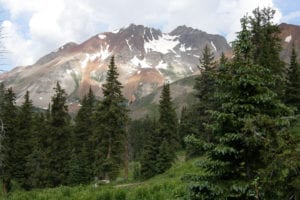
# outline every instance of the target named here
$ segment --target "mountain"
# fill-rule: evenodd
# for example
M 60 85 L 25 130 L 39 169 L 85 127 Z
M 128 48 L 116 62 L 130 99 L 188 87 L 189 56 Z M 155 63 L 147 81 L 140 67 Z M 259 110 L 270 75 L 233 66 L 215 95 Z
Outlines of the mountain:
M 194 95 L 193 89 L 195 82 L 196 75 L 188 77 L 187 77 L 174 82 L 170 84 L 171 95 L 175 109 L 175 110 L 179 117 L 182 107 L 186 106 L 191 105 L 196 102 L 196 99 Z M 162 85 L 161 87 L 154 91 L 150 94 L 146 96 L 139 99 L 131 104 L 130 105 L 130 115 L 132 119 L 138 119 L 143 117 L 147 115 L 152 116 L 158 117 L 159 106 L 159 102 L 162 90 Z
M 216 35 L 212 35 L 199 30 L 184 26 L 180 26 L 168 33 L 162 33 L 160 30 L 139 25 L 132 24 L 114 31 L 97 34 L 81 44 L 78 44 L 70 42 L 60 47 L 56 50 L 41 58 L 34 65 L 16 67 L 11 71 L 0 75 L 0 81 L 3 81 L 7 87 L 12 87 L 16 93 L 18 105 L 23 100 L 23 96 L 27 90 L 29 91 L 34 105 L 41 108 L 46 108 L 54 92 L 53 89 L 57 81 L 59 81 L 68 94 L 68 101 L 70 105 L 70 110 L 77 109 L 79 100 L 86 92 L 90 85 L 97 96 L 102 96 L 102 91 L 101 86 L 105 81 L 108 63 L 111 56 L 115 54 L 115 60 L 120 74 L 119 79 L 124 86 L 124 94 L 129 101 L 135 101 L 149 94 L 167 81 L 172 82 L 198 73 L 197 66 L 202 49 L 207 45 L 211 48 L 217 59 L 221 53 L 229 51 L 230 47 L 223 36 Z
M 180 112 L 183 106 L 190 105 L 196 100 L 193 94 L 193 88 L 195 81 L 195 76 L 191 76 L 179 80 L 172 83 L 170 86 L 171 93 L 175 108 L 176 108 L 176 112 L 180 115 Z M 290 57 L 292 49 L 292 45 L 294 42 L 298 56 L 298 60 L 300 63 L 300 26 L 299 26 L 284 23 L 279 26 L 281 33 L 279 36 L 281 41 L 282 49 L 281 54 L 280 52 L 280 57 L 287 65 L 290 61 Z M 141 118 L 146 115 L 154 116 L 158 116 L 158 108 L 159 100 L 162 89 L 162 86 L 157 89 L 150 94 L 138 100 L 130 105 L 131 111 L 130 113 L 132 118 L 135 119 Z
M 298 60 L 300 63 L 300 26 L 290 24 L 282 23 L 279 27 L 281 32 L 280 36 L 281 40 L 282 50 L 281 55 L 281 59 L 287 63 L 291 62 L 290 61 L 290 55 L 291 55 L 293 43 L 295 46 L 295 48 L 298 55 Z

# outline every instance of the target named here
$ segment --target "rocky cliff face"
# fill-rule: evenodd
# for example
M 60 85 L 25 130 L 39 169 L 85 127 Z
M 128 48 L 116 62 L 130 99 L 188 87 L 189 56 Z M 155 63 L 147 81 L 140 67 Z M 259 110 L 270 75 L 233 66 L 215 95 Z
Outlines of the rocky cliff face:
M 300 61 L 300 26 L 283 23 L 279 27 L 281 31 L 280 37 L 282 46 L 281 59 L 287 63 L 291 62 L 290 61 L 290 57 L 292 50 L 293 43 L 295 46 L 295 48 L 298 55 L 298 61 Z
M 208 34 L 199 30 L 184 26 L 180 26 L 169 33 L 163 33 L 157 29 L 132 24 L 128 26 L 114 31 L 97 34 L 81 44 L 67 43 L 56 50 L 41 58 L 34 65 L 17 67 L 11 71 L 0 75 L 0 81 L 3 81 L 7 87 L 12 87 L 17 95 L 17 103 L 23 102 L 23 96 L 27 90 L 29 91 L 34 105 L 41 108 L 46 108 L 53 94 L 53 89 L 57 81 L 59 81 L 68 94 L 68 100 L 70 104 L 70 108 L 77 107 L 71 104 L 78 104 L 79 100 L 87 91 L 88 87 L 92 87 L 97 96 L 102 96 L 102 91 L 101 86 L 105 81 L 108 63 L 111 56 L 114 55 L 120 76 L 119 79 L 124 86 L 124 94 L 129 101 L 134 101 L 149 94 L 160 86 L 166 81 L 173 82 L 182 78 L 198 73 L 197 66 L 201 52 L 205 45 L 208 45 L 214 53 L 217 59 L 222 52 L 230 51 L 230 47 L 222 36 Z

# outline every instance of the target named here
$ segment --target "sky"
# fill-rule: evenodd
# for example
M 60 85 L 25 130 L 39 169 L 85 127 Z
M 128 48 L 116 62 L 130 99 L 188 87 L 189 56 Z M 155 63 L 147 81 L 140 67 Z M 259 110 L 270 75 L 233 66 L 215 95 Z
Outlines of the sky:
M 300 25 L 300 0 L 191 0 L 80 0 L 0 0 L 0 16 L 1 36 L 5 36 L 0 40 L 0 51 L 4 47 L 7 52 L 0 57 L 0 70 L 9 70 L 17 66 L 23 66 L 33 64 L 42 56 L 54 51 L 67 42 L 71 42 L 81 43 L 96 34 L 101 32 L 110 31 L 120 28 L 132 23 L 145 25 L 146 26 L 160 29 L 164 32 L 169 32 L 180 25 L 185 25 L 205 31 L 212 34 L 218 34 L 222 35 L 229 41 L 233 41 L 235 37 L 235 33 L 240 30 L 240 18 L 246 14 L 250 14 L 253 9 L 257 7 L 271 7 L 276 10 L 275 23 L 285 22 Z

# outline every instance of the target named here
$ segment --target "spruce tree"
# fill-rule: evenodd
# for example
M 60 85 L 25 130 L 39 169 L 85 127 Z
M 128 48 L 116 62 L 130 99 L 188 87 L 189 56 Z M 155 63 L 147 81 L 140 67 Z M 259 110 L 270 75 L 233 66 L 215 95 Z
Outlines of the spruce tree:
M 269 167 L 272 162 L 272 158 L 277 157 L 278 153 L 278 145 L 284 141 L 283 134 L 284 130 L 289 124 L 289 118 L 292 114 L 291 110 L 280 101 L 276 93 L 271 90 L 275 82 L 274 73 L 270 73 L 270 68 L 256 64 L 252 56 L 253 48 L 251 40 L 251 33 L 247 26 L 247 18 L 242 18 L 242 29 L 239 33 L 234 44 L 235 59 L 233 63 L 225 65 L 224 73 L 218 75 L 217 84 L 217 89 L 214 95 L 219 99 L 220 107 L 216 108 L 212 111 L 212 121 L 206 126 L 211 129 L 214 136 L 210 142 L 197 141 L 202 148 L 206 150 L 205 158 L 197 164 L 205 170 L 206 174 L 199 176 L 191 176 L 187 178 L 191 181 L 189 199 L 270 199 L 269 193 L 273 194 L 273 199 L 284 199 L 284 195 L 280 196 L 278 191 L 271 191 L 263 187 L 267 182 L 259 181 L 267 177 L 272 177 L 270 169 L 264 174 L 260 172 Z
M 76 119 L 75 117 L 74 135 L 72 143 L 72 150 L 70 163 L 69 182 L 73 184 L 83 183 L 87 183 L 91 181 L 93 177 L 93 173 L 92 169 L 93 163 L 94 158 L 93 145 L 91 141 L 93 132 L 93 118 L 92 118 L 95 107 L 96 99 L 90 86 L 88 94 L 84 96 L 81 103 L 81 107 L 77 114 Z
M 160 153 L 159 148 L 161 145 L 161 138 L 159 134 L 157 122 L 154 118 L 152 122 L 151 120 L 151 124 L 148 128 L 147 134 L 149 134 L 143 149 L 140 164 L 141 162 L 141 174 L 142 178 L 146 179 L 152 177 L 157 174 L 158 174 L 160 170 L 157 167 L 158 160 L 156 156 Z
M 163 87 L 159 103 L 159 116 L 158 123 L 159 131 L 158 129 L 161 139 L 161 141 L 165 140 L 169 143 L 171 148 L 178 149 L 180 146 L 180 144 L 178 132 L 178 121 L 177 117 L 173 104 L 170 92 L 170 87 L 169 83 L 165 83 Z
M 16 122 L 17 114 L 17 109 L 15 105 L 15 100 L 16 98 L 14 93 L 11 88 L 5 90 L 4 94 L 4 98 L 2 104 L 1 117 L 4 129 L 1 136 L 1 175 L 3 187 L 3 192 L 5 193 L 11 190 L 11 181 L 14 177 L 14 172 L 17 166 L 15 162 L 16 160 L 16 155 L 14 147 L 15 145 L 15 141 L 17 140 L 16 135 L 16 128 L 17 120 Z
M 286 90 L 285 101 L 287 104 L 296 108 L 298 113 L 299 113 L 300 109 L 300 66 L 297 62 L 297 55 L 296 53 L 294 44 L 293 43 L 292 53 L 290 59 L 290 65 L 288 69 L 287 80 L 287 84 Z
M 48 160 L 47 156 L 48 144 L 47 138 L 49 137 L 50 123 L 45 116 L 45 114 L 37 112 L 38 113 L 33 113 L 32 122 L 31 127 L 32 125 L 31 132 L 30 143 L 32 146 L 30 155 L 27 156 L 27 163 L 26 167 L 29 177 L 28 179 L 30 183 L 30 188 L 42 188 L 52 186 L 48 178 L 49 176 Z
M 55 93 L 53 97 L 52 96 L 52 101 L 50 113 L 49 126 L 49 132 L 48 130 L 49 135 L 47 138 L 46 154 L 48 163 L 47 169 L 49 173 L 48 174 L 48 180 L 50 186 L 57 186 L 61 184 L 65 184 L 67 180 L 68 164 L 70 153 L 70 139 L 71 137 L 69 124 L 70 118 L 68 113 L 68 109 L 66 103 L 66 94 L 64 90 L 60 85 L 58 81 L 55 88 L 54 87 Z
M 27 91 L 24 97 L 24 102 L 21 106 L 17 119 L 17 124 L 16 139 L 14 149 L 15 147 L 16 158 L 15 160 L 16 168 L 14 171 L 14 177 L 17 181 L 23 188 L 28 189 L 30 188 L 30 184 L 28 180 L 29 174 L 28 175 L 27 164 L 27 158 L 30 154 L 32 150 L 32 144 L 30 143 L 32 122 L 33 109 L 31 100 L 29 98 L 29 92 Z
M 197 102 L 194 108 L 196 111 L 197 120 L 198 128 L 197 126 L 198 132 L 198 137 L 208 141 L 211 139 L 211 135 L 210 131 L 205 128 L 205 124 L 211 120 L 210 117 L 209 110 L 212 110 L 216 105 L 215 99 L 213 95 L 215 90 L 216 79 L 216 75 L 215 62 L 213 62 L 214 58 L 213 54 L 207 45 L 203 50 L 202 56 L 200 60 L 200 64 L 199 68 L 201 73 L 196 79 L 194 87 L 195 91 L 195 95 L 197 99 Z
M 104 96 L 97 106 L 94 116 L 95 124 L 95 128 L 93 136 L 93 140 L 95 147 L 95 153 L 94 172 L 97 177 L 104 178 L 109 180 L 113 180 L 117 175 L 122 165 L 124 160 L 126 132 L 126 127 L 128 118 L 127 113 L 126 102 L 124 97 L 121 92 L 122 86 L 118 79 L 118 75 L 117 68 L 115 64 L 114 57 L 112 57 L 110 61 L 109 68 L 107 74 L 106 82 L 103 86 L 103 94 Z
M 273 22 L 275 10 L 269 7 L 261 9 L 259 8 L 254 9 L 252 16 L 247 17 L 247 24 L 250 28 L 252 47 L 252 57 L 254 64 L 260 65 L 269 69 L 269 71 L 277 76 L 272 77 L 276 80 L 271 90 L 275 91 L 283 100 L 284 90 L 284 74 L 285 66 L 283 61 L 281 61 L 279 55 L 281 51 L 281 41 L 279 36 L 280 32 L 279 26 Z

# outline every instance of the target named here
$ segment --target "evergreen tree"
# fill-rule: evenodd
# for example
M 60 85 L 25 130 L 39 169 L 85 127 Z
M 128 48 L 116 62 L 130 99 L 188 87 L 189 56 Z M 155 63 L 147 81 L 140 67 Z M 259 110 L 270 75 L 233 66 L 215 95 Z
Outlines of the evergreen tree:
M 194 105 L 190 107 L 183 107 L 181 111 L 181 114 L 179 128 L 179 134 L 182 147 L 187 148 L 188 150 L 187 151 L 192 154 L 195 154 L 193 153 L 192 153 L 192 149 L 189 149 L 188 148 L 186 145 L 185 141 L 185 137 L 189 135 L 198 135 L 199 132 L 197 124 L 199 123 L 196 116 L 197 116 L 196 110 Z M 187 157 L 191 156 L 193 155 L 190 155 Z
M 220 101 L 221 106 L 211 112 L 213 120 L 206 126 L 211 129 L 214 136 L 210 142 L 196 141 L 200 147 L 206 150 L 205 159 L 197 164 L 206 171 L 206 175 L 187 177 L 192 183 L 190 189 L 190 199 L 270 199 L 270 195 L 275 199 L 283 199 L 287 198 L 281 193 L 284 191 L 271 191 L 267 188 L 263 188 L 267 183 L 263 181 L 257 181 L 268 177 L 273 179 L 271 172 L 273 170 L 266 170 L 270 165 L 279 152 L 278 146 L 286 141 L 282 136 L 285 128 L 289 126 L 289 118 L 292 113 L 290 109 L 280 102 L 276 94 L 271 89 L 275 81 L 274 75 L 269 68 L 255 64 L 252 58 L 253 47 L 251 40 L 251 33 L 246 26 L 247 22 L 244 17 L 242 20 L 242 30 L 238 35 L 237 40 L 234 44 L 235 60 L 234 62 L 225 66 L 224 74 L 219 74 L 217 84 L 217 90 L 215 95 Z M 188 138 L 192 140 L 195 138 Z M 267 173 L 261 173 L 263 171 Z
M 223 64 L 223 66 L 227 64 L 228 60 L 225 56 L 224 52 L 222 52 L 221 55 L 221 57 L 219 62 L 222 67 Z
M 94 132 L 93 140 L 95 147 L 95 160 L 94 167 L 96 176 L 104 178 L 110 180 L 114 179 L 118 173 L 120 168 L 122 165 L 124 160 L 126 132 L 126 127 L 128 118 L 127 114 L 126 103 L 121 91 L 122 87 L 121 83 L 117 80 L 118 76 L 117 68 L 114 61 L 114 57 L 112 57 L 110 61 L 109 67 L 105 84 L 103 84 L 103 99 L 97 106 L 94 117 L 96 125 Z
M 66 103 L 66 94 L 64 90 L 60 85 L 58 81 L 55 88 L 54 87 L 55 93 L 52 98 L 51 111 L 50 113 L 48 137 L 47 138 L 46 153 L 48 164 L 47 168 L 48 172 L 48 180 L 50 186 L 57 186 L 66 183 L 67 179 L 68 166 L 70 151 L 70 139 L 71 137 L 69 124 L 70 118 L 68 114 L 68 111 Z
M 157 159 L 156 167 L 158 171 L 156 172 L 159 173 L 163 173 L 170 168 L 171 168 L 172 164 L 173 164 L 175 155 L 174 156 L 174 151 L 172 147 L 169 142 L 164 139 L 161 143 L 158 150 Z
M 196 110 L 197 121 L 198 127 L 197 126 L 198 132 L 198 137 L 208 141 L 211 139 L 211 133 L 205 128 L 205 124 L 206 124 L 211 120 L 210 117 L 209 110 L 212 110 L 216 106 L 216 102 L 214 96 L 213 96 L 215 89 L 216 70 L 214 68 L 215 63 L 213 62 L 214 58 L 213 54 L 207 45 L 203 50 L 202 57 L 200 60 L 200 65 L 198 68 L 200 69 L 201 75 L 197 76 L 194 88 L 196 90 L 196 94 L 197 102 L 194 109 Z
M 159 114 L 158 125 L 159 129 L 158 129 L 161 139 L 161 141 L 165 140 L 169 142 L 170 146 L 171 147 L 175 149 L 180 147 L 180 144 L 178 132 L 178 121 L 171 97 L 170 90 L 170 86 L 167 82 L 167 84 L 164 84 L 162 92 L 159 103 Z
M 15 145 L 15 141 L 17 140 L 16 135 L 16 128 L 17 120 L 16 122 L 17 114 L 17 109 L 15 105 L 15 101 L 16 97 L 11 88 L 5 90 L 2 108 L 1 111 L 1 116 L 3 124 L 4 129 L 1 136 L 1 173 L 3 188 L 3 193 L 10 191 L 11 185 L 11 181 L 14 177 L 14 171 L 17 167 L 15 162 L 16 160 L 16 155 L 14 147 Z
M 281 51 L 281 41 L 279 36 L 280 32 L 279 26 L 273 23 L 274 16 L 275 14 L 275 10 L 269 7 L 264 9 L 257 8 L 253 11 L 253 15 L 247 18 L 248 24 L 250 28 L 252 47 L 252 57 L 254 64 L 256 64 L 267 68 L 276 76 L 272 77 L 276 80 L 272 89 L 274 91 L 283 99 L 284 83 L 284 74 L 285 66 L 283 61 L 281 61 L 279 55 Z
M 148 116 L 145 117 L 145 118 L 137 120 L 132 121 L 130 125 L 129 134 L 129 150 L 130 160 L 139 161 L 143 156 L 142 157 L 143 150 L 147 141 L 149 140 L 150 136 L 153 132 L 153 131 L 156 127 L 153 126 L 153 120 Z
M 287 85 L 286 89 L 285 102 L 289 105 L 294 107 L 297 108 L 297 112 L 299 113 L 300 109 L 300 66 L 297 62 L 297 57 L 294 44 L 293 45 L 292 52 L 290 60 L 290 65 L 288 71 L 287 81 L 288 81 L 286 85 Z
M 157 166 L 158 161 L 157 156 L 160 152 L 159 146 L 160 148 L 161 144 L 161 138 L 157 129 L 158 127 L 156 120 L 154 119 L 152 122 L 151 127 L 149 127 L 148 133 L 149 135 L 147 141 L 144 146 L 141 159 L 141 176 L 145 179 L 152 177 L 162 171 L 158 169 Z M 161 152 L 162 155 L 164 153 L 162 152 Z M 169 151 L 169 150 L 170 149 L 166 150 Z
M 30 185 L 28 179 L 29 175 L 26 167 L 27 163 L 27 158 L 30 154 L 32 149 L 32 145 L 30 142 L 31 133 L 32 119 L 32 114 L 33 116 L 32 109 L 32 102 L 29 98 L 29 92 L 27 91 L 24 97 L 24 102 L 21 106 L 18 116 L 17 121 L 17 127 L 16 136 L 15 147 L 14 145 L 16 155 L 15 162 L 16 167 L 14 170 L 14 177 L 21 186 L 26 189 L 29 189 Z
M 70 164 L 69 182 L 73 184 L 83 183 L 87 183 L 91 181 L 93 177 L 93 173 L 92 168 L 94 158 L 93 145 L 91 141 L 93 132 L 93 118 L 92 118 L 95 107 L 96 99 L 90 86 L 88 94 L 84 96 L 81 103 L 81 107 L 75 119 L 74 134 L 72 145 L 72 150 Z
M 48 142 L 47 140 L 50 127 L 50 123 L 46 118 L 44 113 L 33 113 L 32 122 L 31 127 L 32 125 L 31 131 L 30 144 L 32 145 L 31 152 L 27 157 L 27 163 L 26 168 L 29 176 L 28 180 L 31 188 L 42 188 L 52 186 L 48 178 L 49 173 L 48 164 L 47 152 L 48 148 Z

